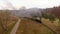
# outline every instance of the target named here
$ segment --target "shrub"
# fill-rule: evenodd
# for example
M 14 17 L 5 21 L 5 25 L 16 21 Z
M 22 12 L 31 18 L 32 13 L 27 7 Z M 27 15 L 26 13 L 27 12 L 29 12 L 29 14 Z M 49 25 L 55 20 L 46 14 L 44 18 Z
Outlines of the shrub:
M 43 14 L 42 12 L 42 17 L 46 19 L 48 19 L 52 22 L 55 21 L 55 16 L 53 14 L 44 12 Z

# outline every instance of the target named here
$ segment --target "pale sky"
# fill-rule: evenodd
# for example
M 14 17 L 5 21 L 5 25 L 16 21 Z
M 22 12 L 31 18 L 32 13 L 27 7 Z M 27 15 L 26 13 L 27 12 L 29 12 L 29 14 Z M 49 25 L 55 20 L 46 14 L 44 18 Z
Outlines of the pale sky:
M 60 5 L 60 0 L 0 0 L 0 9 L 8 8 L 9 7 L 9 10 L 11 7 L 14 7 L 18 9 L 21 8 L 22 6 L 25 6 L 26 8 L 33 8 L 33 7 L 38 7 L 38 8 L 50 8 L 50 7 L 59 6 Z M 8 3 L 10 2 L 11 4 Z M 13 4 L 11 5 L 11 4 Z

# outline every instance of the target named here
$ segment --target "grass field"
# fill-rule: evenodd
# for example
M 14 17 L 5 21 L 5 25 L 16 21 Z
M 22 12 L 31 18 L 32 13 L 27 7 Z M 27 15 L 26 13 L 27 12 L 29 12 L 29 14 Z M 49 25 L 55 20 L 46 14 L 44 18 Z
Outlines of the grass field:
M 21 22 L 19 27 L 16 33 L 17 34 L 55 34 L 53 32 L 43 25 L 37 22 L 27 19 L 21 19 Z M 57 19 L 55 23 L 55 20 L 54 23 L 52 23 L 48 20 L 50 19 L 46 19 L 42 18 L 42 22 L 50 27 L 56 31 L 55 27 L 56 29 L 58 25 L 57 21 L 58 23 L 58 21 Z M 59 34 L 59 33 L 58 32 L 58 34 Z

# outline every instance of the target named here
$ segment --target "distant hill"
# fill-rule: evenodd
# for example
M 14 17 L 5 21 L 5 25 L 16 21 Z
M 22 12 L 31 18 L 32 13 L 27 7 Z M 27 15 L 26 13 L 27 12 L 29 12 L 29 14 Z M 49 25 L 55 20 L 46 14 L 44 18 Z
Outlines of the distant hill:
M 56 7 L 50 8 L 43 9 L 43 11 L 45 11 L 54 15 L 57 17 L 60 17 L 60 6 Z
M 60 17 L 60 6 L 58 7 L 54 7 L 52 10 L 52 12 L 55 16 Z
M 12 10 L 11 13 L 16 16 L 21 17 L 27 17 L 31 18 L 35 16 L 41 16 L 41 10 L 43 9 L 37 8 L 29 8 L 31 9 L 27 9 L 17 10 Z
M 40 18 L 42 10 L 43 12 L 47 11 L 52 14 L 53 14 L 57 17 L 60 17 L 60 6 L 56 7 L 43 9 L 37 8 L 35 8 L 24 9 L 16 10 L 11 10 L 11 14 L 19 17 L 27 17 L 31 18 L 35 16 L 39 16 Z

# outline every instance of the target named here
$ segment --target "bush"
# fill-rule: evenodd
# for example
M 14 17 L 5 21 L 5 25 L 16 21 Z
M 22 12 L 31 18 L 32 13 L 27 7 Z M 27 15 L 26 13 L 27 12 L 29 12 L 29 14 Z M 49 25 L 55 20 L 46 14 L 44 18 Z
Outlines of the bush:
M 48 15 L 46 13 L 42 13 L 42 17 L 46 19 L 48 18 Z
M 55 16 L 53 14 L 44 12 L 43 14 L 42 12 L 42 17 L 46 19 L 48 19 L 52 22 L 55 21 Z
M 49 20 L 53 23 L 54 20 L 55 22 L 55 16 L 53 15 L 49 15 Z

